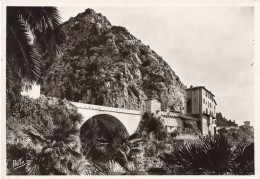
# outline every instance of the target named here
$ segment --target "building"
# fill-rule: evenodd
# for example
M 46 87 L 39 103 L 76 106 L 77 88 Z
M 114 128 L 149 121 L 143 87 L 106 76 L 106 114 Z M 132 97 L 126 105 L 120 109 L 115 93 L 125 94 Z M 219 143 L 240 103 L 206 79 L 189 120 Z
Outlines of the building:
M 204 86 L 200 86 L 196 87 L 191 86 L 190 88 L 185 89 L 186 91 L 186 114 L 190 116 L 195 117 L 199 119 L 199 124 L 198 124 L 201 131 L 202 135 L 207 135 L 211 136 L 215 134 L 216 134 L 216 106 L 217 104 L 215 100 L 214 95 L 211 91 L 207 90 Z
M 145 112 L 152 114 L 162 119 L 163 122 L 169 132 L 176 130 L 180 130 L 193 129 L 193 132 L 198 133 L 204 136 L 212 136 L 216 134 L 216 107 L 217 103 L 216 103 L 214 94 L 203 86 L 194 87 L 192 86 L 189 88 L 185 89 L 185 98 L 186 104 L 184 114 L 162 110 L 162 106 L 160 100 L 156 98 L 147 99 L 145 102 Z
M 162 107 L 161 102 L 158 98 L 150 98 L 146 100 L 145 101 L 145 112 L 156 115 L 158 115 L 161 110 Z
M 188 116 L 179 112 L 175 112 L 167 110 L 162 109 L 161 101 L 157 98 L 150 98 L 146 100 L 145 101 L 145 112 L 149 113 L 147 114 L 152 114 L 161 119 L 168 132 L 178 131 L 181 132 L 186 133 L 199 134 L 200 132 L 198 128 L 197 123 L 198 119 L 191 116 Z
M 40 97 L 40 85 L 36 84 L 27 84 L 23 86 L 21 94 L 23 96 L 30 96 L 28 97 L 33 98 L 35 99 Z
M 251 127 L 250 126 L 250 121 L 244 121 L 244 126 L 247 128 Z
M 244 121 L 244 126 L 243 127 L 253 132 L 254 131 L 254 127 L 250 125 L 250 121 Z
M 163 109 L 161 101 L 157 98 L 152 98 L 145 100 L 145 104 L 144 111 L 148 113 L 153 114 L 161 119 L 166 127 L 168 132 L 172 132 L 178 130 L 185 133 L 193 133 L 213 136 L 216 132 L 216 106 L 217 104 L 212 93 L 202 86 L 198 87 L 194 87 L 190 86 L 192 87 L 185 89 L 185 99 L 186 103 L 184 112 L 168 111 L 170 110 Z M 33 98 L 38 98 L 40 95 L 40 85 L 33 84 L 28 86 L 28 85 L 23 88 L 22 95 L 29 96 Z M 244 126 L 250 126 L 250 122 L 246 121 Z

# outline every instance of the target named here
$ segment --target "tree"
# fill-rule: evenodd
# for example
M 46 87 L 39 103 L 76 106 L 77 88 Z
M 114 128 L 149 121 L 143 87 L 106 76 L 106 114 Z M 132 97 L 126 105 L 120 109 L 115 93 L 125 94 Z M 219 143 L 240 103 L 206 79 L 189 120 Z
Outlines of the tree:
M 146 132 L 148 135 L 152 133 L 153 134 L 155 135 L 158 140 L 162 140 L 166 138 L 167 134 L 167 131 L 163 123 L 160 118 L 158 118 L 153 115 L 146 113 L 145 113 L 138 127 L 137 132 L 142 133 L 142 132 Z
M 63 50 L 63 43 L 65 38 L 65 33 L 64 29 L 61 24 L 61 19 L 58 11 L 56 7 L 7 7 L 7 22 L 6 57 L 6 61 L 7 93 L 7 99 L 12 98 L 12 96 L 18 97 L 21 90 L 22 84 L 22 80 L 30 82 L 39 82 L 41 78 L 41 74 L 43 69 L 42 59 L 42 55 L 46 54 L 50 54 L 54 55 L 61 54 Z
M 254 173 L 254 142 L 249 142 L 245 143 L 242 143 L 237 146 L 235 152 L 235 165 L 234 174 L 241 175 L 253 175 Z
M 213 138 L 208 138 L 202 139 L 202 141 L 198 143 L 191 143 L 185 144 L 177 150 L 170 153 L 163 153 L 160 157 L 165 164 L 166 164 L 173 174 L 189 174 L 193 175 L 204 174 L 213 174 L 217 175 L 224 174 L 232 174 L 233 164 L 233 154 L 230 143 L 228 141 L 224 136 L 220 135 Z
M 137 155 L 141 153 L 142 152 L 141 143 L 142 145 L 142 140 L 137 133 L 135 133 L 125 139 L 118 138 L 116 137 L 111 141 L 109 141 L 103 138 L 98 138 L 97 141 L 97 147 L 98 151 L 101 151 L 101 155 L 106 155 L 110 160 L 114 160 L 120 164 L 125 170 L 130 172 L 131 171 L 130 166 L 130 162 L 135 162 L 136 158 L 137 160 Z

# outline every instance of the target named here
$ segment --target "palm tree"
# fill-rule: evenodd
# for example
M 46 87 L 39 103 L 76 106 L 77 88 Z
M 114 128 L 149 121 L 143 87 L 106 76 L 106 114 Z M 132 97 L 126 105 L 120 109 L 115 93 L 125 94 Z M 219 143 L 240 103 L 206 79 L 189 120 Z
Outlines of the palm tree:
M 178 150 L 174 151 L 171 153 L 165 153 L 161 155 L 160 154 L 160 159 L 165 163 L 166 167 L 171 171 L 168 171 L 172 174 L 176 174 L 185 175 L 183 174 L 192 175 L 197 175 L 208 174 L 208 170 L 205 170 L 206 162 L 206 154 L 203 150 L 201 146 L 201 144 L 195 143 L 188 143 L 186 144 L 181 146 Z
M 114 160 L 120 164 L 125 170 L 131 172 L 132 168 L 131 170 L 130 162 L 134 162 L 138 154 L 142 152 L 141 144 L 143 139 L 139 138 L 138 133 L 134 133 L 126 139 L 117 138 L 115 137 L 112 141 L 107 141 L 106 139 L 102 138 L 97 139 L 97 143 L 96 146 L 98 150 L 107 155 L 110 159 Z
M 235 150 L 235 165 L 234 174 L 243 175 L 253 175 L 254 173 L 254 142 L 251 142 L 247 143 L 243 143 L 237 146 Z
M 7 163 L 12 166 L 12 160 L 20 159 L 20 157 L 24 157 L 24 161 L 27 161 L 26 171 L 13 171 L 11 166 L 9 166 L 10 170 L 10 174 L 31 174 L 35 175 L 58 174 L 88 174 L 88 171 L 95 167 L 80 153 L 81 148 L 81 144 L 79 136 L 79 125 L 81 122 L 82 117 L 72 105 L 65 101 L 49 98 L 42 97 L 36 100 L 28 97 L 23 97 L 21 101 L 22 105 L 20 111 L 23 111 L 23 117 L 10 117 L 7 121 L 7 152 L 8 158 Z
M 6 41 L 6 65 L 7 73 L 6 71 L 7 81 L 7 93 L 9 98 L 13 93 L 17 93 L 20 91 L 13 91 L 21 88 L 21 79 L 31 82 L 37 82 L 41 79 L 42 65 L 42 55 L 46 54 L 50 54 L 54 55 L 61 54 L 63 50 L 63 42 L 65 38 L 65 33 L 64 29 L 61 24 L 61 19 L 58 11 L 56 7 L 7 7 L 7 26 L 6 32 L 7 36 Z
M 97 170 L 96 174 L 99 175 L 126 175 L 127 173 L 127 171 L 119 164 L 115 161 L 114 160 L 110 160 L 106 162 L 100 162 L 102 161 L 96 162 L 95 161 L 95 166 Z M 91 175 L 93 175 L 92 172 Z
M 205 138 L 203 139 L 202 146 L 206 154 L 207 162 L 206 168 L 210 171 L 212 171 L 212 174 L 222 175 L 225 174 L 231 174 L 234 166 L 234 155 L 231 144 L 228 140 L 224 135 L 217 135 L 213 138 L 209 138 L 211 137 Z
M 216 175 L 225 174 L 232 174 L 234 167 L 234 154 L 231 145 L 225 136 L 220 135 L 213 138 L 208 137 L 199 142 L 191 144 L 189 143 L 182 146 L 177 150 L 170 153 L 165 153 L 162 155 L 160 157 L 164 163 L 168 166 L 172 173 L 177 174 L 212 174 Z

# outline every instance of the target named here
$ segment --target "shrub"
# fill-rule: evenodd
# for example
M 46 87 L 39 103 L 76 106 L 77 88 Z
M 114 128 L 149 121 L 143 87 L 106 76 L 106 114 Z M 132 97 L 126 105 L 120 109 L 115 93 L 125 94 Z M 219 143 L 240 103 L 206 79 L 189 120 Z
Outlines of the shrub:
M 206 162 L 205 160 L 206 164 L 205 170 L 206 169 L 212 172 L 212 174 L 228 174 L 232 173 L 233 165 L 233 155 L 232 146 L 225 136 L 221 135 L 218 135 L 213 138 L 204 138 L 202 141 L 202 147 L 206 154 L 207 159 Z
M 81 145 L 79 137 L 79 129 L 78 127 L 81 120 L 81 115 L 78 114 L 76 108 L 69 103 L 61 100 L 43 97 L 35 100 L 27 97 L 22 97 L 21 101 L 17 107 L 16 112 L 7 117 L 7 154 L 8 158 L 7 163 L 9 174 L 31 174 L 36 175 L 59 174 L 83 174 L 87 172 L 87 170 L 91 168 L 91 164 L 87 161 L 84 158 L 80 153 Z M 25 159 L 26 164 L 23 169 L 21 167 L 18 172 L 13 170 L 12 166 L 10 164 L 11 161 L 20 159 L 21 158 Z
M 231 174 L 254 174 L 254 154 L 253 156 L 254 148 L 254 143 L 240 145 L 234 150 L 232 150 L 232 146 L 225 136 L 219 135 L 212 138 L 206 138 L 202 139 L 202 141 L 194 143 L 193 144 L 189 143 L 183 145 L 177 150 L 170 153 L 163 153 L 160 157 L 172 174 L 189 174 L 193 175 L 200 174 L 212 174 L 216 175 Z
M 149 135 L 150 134 L 154 134 L 156 138 L 156 139 L 161 140 L 165 140 L 167 136 L 167 131 L 164 125 L 161 120 L 153 115 L 146 113 L 145 113 L 138 127 L 137 131 L 138 133 L 145 132 Z
M 147 60 L 143 62 L 142 65 L 144 67 L 150 66 L 152 62 L 151 60 Z
M 196 175 L 207 174 L 207 170 L 204 170 L 206 164 L 205 163 L 206 155 L 199 143 L 188 143 L 188 144 L 181 146 L 180 149 L 171 153 L 165 153 L 160 156 L 161 159 L 171 171 L 170 173 L 173 174 L 178 174 L 182 175 L 185 174 L 192 175 Z
M 238 145 L 235 150 L 235 165 L 234 174 L 241 175 L 253 175 L 254 173 L 254 142 L 251 142 L 247 143 L 243 143 Z

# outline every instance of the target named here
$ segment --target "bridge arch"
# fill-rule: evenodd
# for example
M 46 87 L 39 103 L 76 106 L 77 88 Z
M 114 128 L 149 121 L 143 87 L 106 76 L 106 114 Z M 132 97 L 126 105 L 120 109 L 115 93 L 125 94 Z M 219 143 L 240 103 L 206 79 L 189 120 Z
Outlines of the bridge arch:
M 129 137 L 128 131 L 124 125 L 120 120 L 113 116 L 108 114 L 97 114 L 99 115 L 95 115 L 88 119 L 84 122 L 80 129 L 80 137 L 82 145 L 82 149 L 83 154 L 95 160 L 102 156 L 102 154 L 107 153 L 113 155 L 115 149 L 111 146 L 113 146 L 117 144 L 121 144 L 122 142 L 123 141 Z
M 112 129 L 117 131 L 126 137 L 130 135 L 129 134 L 126 127 L 119 119 L 112 115 L 104 113 L 100 114 L 99 114 L 91 116 L 91 117 L 83 122 L 80 128 L 80 132 L 84 131 L 84 130 L 89 127 L 87 126 L 92 127 L 93 130 L 96 130 L 97 127 L 108 127 Z M 96 126 L 100 124 L 103 126 Z
M 95 105 L 80 103 L 75 102 L 71 102 L 77 109 L 80 114 L 82 114 L 83 118 L 82 125 L 88 120 L 93 117 L 101 114 L 104 115 L 109 115 L 114 117 L 120 121 L 125 127 L 129 135 L 133 134 L 137 128 L 141 119 L 141 115 L 142 116 L 140 111 L 124 109 L 110 107 L 104 106 Z

